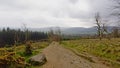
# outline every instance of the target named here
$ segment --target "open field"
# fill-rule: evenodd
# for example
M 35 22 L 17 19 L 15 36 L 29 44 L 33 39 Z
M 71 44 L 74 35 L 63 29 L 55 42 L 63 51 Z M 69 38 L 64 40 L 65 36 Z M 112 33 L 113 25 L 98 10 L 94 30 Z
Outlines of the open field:
M 97 57 L 100 58 L 101 62 L 102 60 L 102 63 L 110 66 L 114 68 L 119 68 L 120 66 L 120 39 L 112 39 L 110 40 L 104 39 L 101 41 L 97 39 L 82 39 L 78 40 L 74 40 L 64 41 L 62 43 L 64 47 L 69 49 L 73 51 L 75 53 L 79 55 L 79 54 L 83 54 L 79 56 L 81 56 L 87 59 L 93 61 L 90 59 L 93 59 L 86 56 L 92 55 Z

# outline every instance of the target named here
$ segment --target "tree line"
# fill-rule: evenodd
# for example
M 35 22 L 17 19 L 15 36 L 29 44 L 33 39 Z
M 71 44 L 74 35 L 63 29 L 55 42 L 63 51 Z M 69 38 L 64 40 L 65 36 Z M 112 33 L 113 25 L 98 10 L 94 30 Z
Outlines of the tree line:
M 20 29 L 14 29 L 6 28 L 2 28 L 4 29 L 0 30 L 0 47 L 4 47 L 6 45 L 10 45 L 8 46 L 12 45 L 11 46 L 15 44 L 19 44 L 24 43 L 27 41 L 36 41 L 44 39 L 47 39 L 48 37 L 47 33 L 41 32 L 34 31 L 36 32 L 30 31 L 28 30 L 24 31 Z

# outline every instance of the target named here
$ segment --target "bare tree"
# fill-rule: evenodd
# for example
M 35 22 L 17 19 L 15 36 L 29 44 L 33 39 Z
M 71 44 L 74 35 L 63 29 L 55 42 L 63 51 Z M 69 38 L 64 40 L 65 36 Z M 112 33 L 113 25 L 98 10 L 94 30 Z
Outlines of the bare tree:
M 51 28 L 48 34 L 48 35 L 50 42 L 55 41 L 60 43 L 61 41 L 61 31 L 59 27 L 55 27 L 57 28 L 54 28 L 54 30 Z
M 29 37 L 28 29 L 26 25 L 26 24 L 23 23 L 23 27 L 22 25 L 23 30 L 25 33 L 25 44 L 28 40 L 28 35 Z
M 109 41 L 111 39 L 111 35 L 108 30 L 106 23 L 102 23 L 102 32 L 104 36 L 105 34 L 105 39 L 106 37 Z
M 97 27 L 97 32 L 100 40 L 102 40 L 102 32 L 103 34 L 102 30 L 101 21 L 101 17 L 99 13 L 96 13 L 95 15 L 95 19 Z
M 114 38 L 118 38 L 119 36 L 119 31 L 118 27 L 114 27 L 112 31 L 112 34 Z
M 55 33 L 57 37 L 56 39 L 60 44 L 61 40 L 61 31 L 60 27 L 56 27 L 56 29 Z
M 19 38 L 17 32 L 15 31 L 14 43 L 14 49 L 16 55 L 16 46 L 18 42 Z
M 25 33 L 25 54 L 27 55 L 31 55 L 32 53 L 32 48 L 31 43 L 32 42 L 28 41 L 29 36 L 29 32 L 27 26 L 26 28 L 26 24 L 23 23 L 23 29 Z
M 112 0 L 114 4 L 112 11 L 112 14 L 111 15 L 117 18 L 115 18 L 115 19 L 117 23 L 117 26 L 120 26 L 120 0 Z
M 51 43 L 53 41 L 54 33 L 53 29 L 51 27 L 50 30 L 48 33 L 49 42 Z
M 106 23 L 107 23 L 107 22 L 101 19 L 100 13 L 96 13 L 95 15 L 95 19 L 97 27 L 97 31 L 99 39 L 102 40 L 102 38 L 106 38 L 110 40 L 110 36 L 111 37 L 108 31 Z
M 113 22 L 116 22 L 116 27 L 113 28 L 112 33 L 113 37 L 118 38 L 120 33 L 120 0 L 112 0 L 114 4 L 113 6 L 112 13 L 111 15 L 115 17 L 114 19 L 115 21 Z

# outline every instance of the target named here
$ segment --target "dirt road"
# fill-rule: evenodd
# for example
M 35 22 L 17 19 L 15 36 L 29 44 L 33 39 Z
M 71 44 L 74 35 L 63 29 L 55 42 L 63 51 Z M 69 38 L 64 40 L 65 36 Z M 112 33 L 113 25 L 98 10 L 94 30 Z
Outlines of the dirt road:
M 44 66 L 43 64 L 43 68 L 110 68 L 108 67 L 101 63 L 102 64 L 98 63 L 94 63 L 87 60 L 83 58 L 78 56 L 71 51 L 67 49 L 64 48 L 57 43 L 54 42 L 46 48 L 45 48 L 43 52 L 46 56 L 47 58 L 47 62 Z

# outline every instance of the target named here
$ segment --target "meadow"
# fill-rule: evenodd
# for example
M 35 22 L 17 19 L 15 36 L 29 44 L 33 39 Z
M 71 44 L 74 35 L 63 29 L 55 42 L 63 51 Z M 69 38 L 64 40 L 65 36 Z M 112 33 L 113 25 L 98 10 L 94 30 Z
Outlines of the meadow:
M 110 40 L 106 39 L 102 39 L 101 41 L 98 39 L 82 39 L 78 40 L 72 40 L 64 41 L 62 42 L 62 46 L 71 50 L 77 54 L 84 54 L 82 55 L 87 54 L 92 55 L 100 58 L 102 58 L 100 59 L 105 61 L 104 64 L 111 66 L 114 68 L 119 68 L 120 66 L 120 39 L 112 39 Z M 91 61 L 93 61 L 91 59 L 86 57 L 87 56 L 82 56 Z M 105 63 L 106 62 L 108 63 Z

